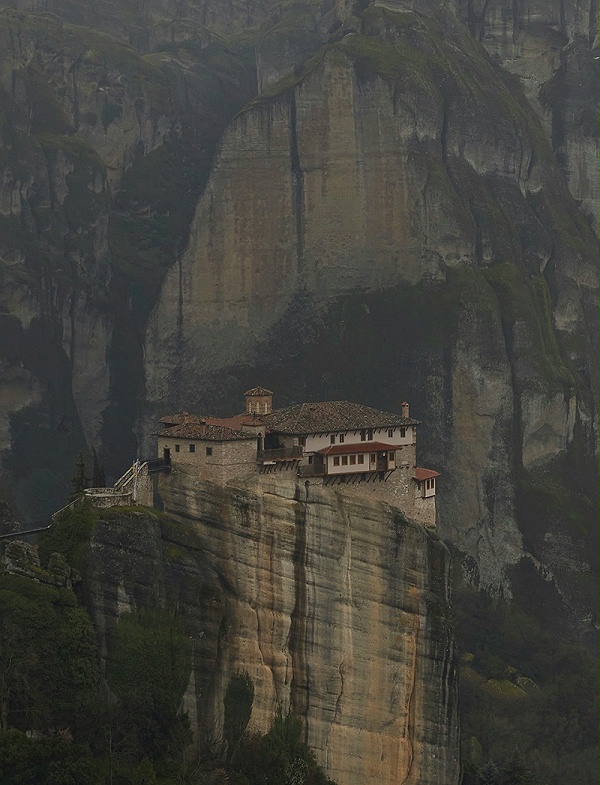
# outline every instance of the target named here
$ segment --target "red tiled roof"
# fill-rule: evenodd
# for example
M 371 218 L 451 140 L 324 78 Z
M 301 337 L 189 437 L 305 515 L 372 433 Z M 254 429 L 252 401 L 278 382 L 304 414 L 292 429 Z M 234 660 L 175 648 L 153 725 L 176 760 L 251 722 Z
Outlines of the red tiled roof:
M 376 442 L 365 441 L 360 443 L 331 445 L 318 451 L 318 454 L 327 455 L 355 454 L 373 452 L 393 450 L 398 450 L 400 446 Z
M 328 433 L 343 431 L 415 425 L 420 422 L 415 419 L 403 417 L 399 414 L 381 411 L 371 407 L 347 401 L 333 401 L 297 404 L 262 415 L 262 419 L 272 432 L 292 434 Z
M 413 478 L 418 481 L 422 481 L 428 479 L 439 477 L 440 473 L 433 470 L 422 468 L 415 468 Z
M 209 424 L 204 424 L 200 422 L 187 422 L 177 425 L 175 425 L 156 434 L 161 437 L 189 439 L 205 441 L 228 441 L 257 439 L 254 434 L 247 433 L 225 426 Z
M 246 396 L 264 396 L 273 395 L 272 391 L 271 391 L 259 386 L 259 387 L 252 388 L 248 390 L 243 394 Z
M 227 427 L 232 428 L 240 431 L 243 425 L 262 425 L 260 417 L 254 414 L 242 413 L 229 418 L 221 418 L 207 417 L 206 422 L 207 424 Z
M 183 412 L 179 414 L 165 416 L 160 419 L 159 422 L 166 425 L 177 425 L 189 422 L 201 423 L 205 419 L 197 415 L 194 415 L 187 412 Z

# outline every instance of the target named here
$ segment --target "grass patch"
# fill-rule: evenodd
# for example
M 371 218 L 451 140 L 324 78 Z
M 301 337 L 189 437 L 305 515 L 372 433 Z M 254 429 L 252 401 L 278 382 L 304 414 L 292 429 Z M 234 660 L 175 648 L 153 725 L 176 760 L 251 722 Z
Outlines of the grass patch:
M 50 555 L 54 552 L 62 554 L 68 564 L 82 574 L 85 567 L 91 539 L 94 531 L 99 521 L 98 513 L 89 500 L 85 500 L 66 510 L 58 519 L 47 532 L 41 533 L 38 539 L 40 559 L 43 564 L 47 564 Z

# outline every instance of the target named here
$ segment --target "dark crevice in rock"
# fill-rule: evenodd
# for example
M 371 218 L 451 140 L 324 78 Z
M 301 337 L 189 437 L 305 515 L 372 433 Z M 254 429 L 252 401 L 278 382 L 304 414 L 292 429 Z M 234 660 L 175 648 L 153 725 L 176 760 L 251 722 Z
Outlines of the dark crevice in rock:
M 589 24 L 588 28 L 589 32 L 589 44 L 590 48 L 593 48 L 592 54 L 597 54 L 598 46 L 598 12 L 597 10 L 598 6 L 596 0 L 590 0 L 589 20 Z
M 303 212 L 304 192 L 303 173 L 301 167 L 299 155 L 297 133 L 297 111 L 295 90 L 291 92 L 290 114 L 290 149 L 292 176 L 292 203 L 295 217 L 297 257 L 298 269 L 301 269 L 304 251 L 303 232 Z
M 512 5 L 513 27 L 513 42 L 517 43 L 519 35 L 523 27 L 523 0 L 513 0 Z
M 306 524 L 306 504 L 297 499 L 295 513 L 295 543 L 293 561 L 295 589 L 295 605 L 291 616 L 288 646 L 292 661 L 292 680 L 290 688 L 290 709 L 299 716 L 306 717 L 308 713 L 309 703 L 309 669 L 307 651 L 307 609 L 308 611 L 306 566 L 307 560 Z
M 560 0 L 560 31 L 565 34 L 567 33 L 566 17 L 565 6 L 565 0 Z

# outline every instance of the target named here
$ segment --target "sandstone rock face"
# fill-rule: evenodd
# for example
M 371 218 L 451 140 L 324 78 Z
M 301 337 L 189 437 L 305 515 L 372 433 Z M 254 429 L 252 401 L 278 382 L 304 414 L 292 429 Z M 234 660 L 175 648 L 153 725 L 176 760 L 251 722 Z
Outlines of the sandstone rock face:
M 394 509 L 376 501 L 321 488 L 297 487 L 294 481 L 275 479 L 251 486 L 222 488 L 175 472 L 159 484 L 166 510 L 182 523 L 178 526 L 150 513 L 123 513 L 99 524 L 94 533 L 86 583 L 90 587 L 94 618 L 109 643 L 117 614 L 152 605 L 176 607 L 194 647 L 194 666 L 184 703 L 197 722 L 198 738 L 213 735 L 223 720 L 223 698 L 231 675 L 246 669 L 256 686 L 250 727 L 265 732 L 278 708 L 293 710 L 305 719 L 306 740 L 327 772 L 340 785 L 361 785 L 366 782 L 453 785 L 459 778 L 454 647 L 450 624 L 448 553 L 436 536 L 405 520 Z
M 271 378 L 307 379 L 293 364 L 306 362 L 306 343 L 312 344 L 311 357 L 333 352 L 330 330 L 339 332 L 337 352 L 350 352 L 357 374 L 373 353 L 373 372 L 397 391 L 382 397 L 394 409 L 410 389 L 425 419 L 426 458 L 445 473 L 439 498 L 443 531 L 477 562 L 482 585 L 510 593 L 504 571 L 525 553 L 515 518 L 515 472 L 545 464 L 566 451 L 577 419 L 589 429 L 592 415 L 589 391 L 576 393 L 576 367 L 587 362 L 557 345 L 556 332 L 572 347 L 585 335 L 596 288 L 591 261 L 592 236 L 573 204 L 534 113 L 484 56 L 453 15 L 426 17 L 372 6 L 363 13 L 363 34 L 352 32 L 327 47 L 289 87 L 248 107 L 230 126 L 193 222 L 188 249 L 167 277 L 148 326 L 145 349 L 146 409 L 140 429 L 148 433 L 164 409 L 214 407 L 241 367 L 280 368 Z M 377 319 L 386 320 L 388 347 L 376 340 L 361 351 L 343 335 L 347 325 L 336 317 L 348 297 L 363 297 L 368 332 L 378 331 Z M 331 371 L 311 382 L 309 394 L 347 397 L 347 387 Z M 405 317 L 408 293 L 432 291 L 431 312 Z M 398 294 L 388 316 L 370 311 L 382 290 Z M 440 318 L 445 324 L 434 337 L 407 341 L 407 336 Z M 567 245 L 555 233 L 559 213 L 569 224 Z M 286 387 L 291 400 L 307 399 L 307 391 Z M 344 378 L 351 390 L 357 386 L 350 370 Z M 450 309 L 439 293 L 457 297 Z

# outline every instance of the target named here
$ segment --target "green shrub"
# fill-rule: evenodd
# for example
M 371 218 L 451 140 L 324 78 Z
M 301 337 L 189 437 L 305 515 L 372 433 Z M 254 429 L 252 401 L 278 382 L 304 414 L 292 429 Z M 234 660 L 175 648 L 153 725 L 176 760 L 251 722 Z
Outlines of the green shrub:
M 244 739 L 240 752 L 238 765 L 232 769 L 237 778 L 233 780 L 241 785 L 334 785 L 317 765 L 313 754 L 309 749 L 303 739 L 303 724 L 300 718 L 291 714 L 278 713 L 269 732 L 264 736 L 257 734 Z
M 239 743 L 250 719 L 254 697 L 254 686 L 247 672 L 243 672 L 235 675 L 231 678 L 227 688 L 224 700 L 224 737 L 228 745 L 227 755 L 229 759 L 233 759 L 238 748 Z

